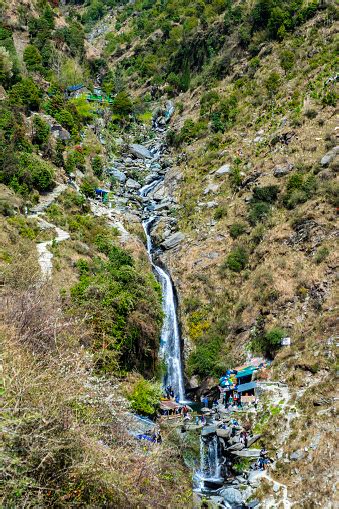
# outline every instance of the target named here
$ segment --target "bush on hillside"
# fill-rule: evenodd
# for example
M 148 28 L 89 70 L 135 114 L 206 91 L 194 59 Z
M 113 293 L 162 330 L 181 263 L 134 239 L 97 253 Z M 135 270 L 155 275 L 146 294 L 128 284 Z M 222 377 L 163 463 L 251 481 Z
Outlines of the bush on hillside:
M 155 416 L 159 407 L 160 398 L 162 393 L 161 388 L 159 383 L 149 381 L 143 378 L 140 378 L 127 393 L 127 397 L 131 403 L 131 406 L 133 410 L 142 415 Z
M 261 202 L 272 203 L 276 201 L 279 191 L 279 186 L 275 185 L 269 185 L 271 186 L 258 187 L 254 188 L 252 201 L 257 202 Z
M 231 225 L 229 232 L 230 232 L 230 236 L 234 239 L 238 238 L 240 236 L 245 233 L 246 229 L 246 225 L 243 223 L 233 223 L 235 224 Z
M 16 153 L 13 161 L 13 165 L 7 165 L 0 175 L 0 181 L 11 187 L 16 192 L 23 195 L 28 195 L 33 189 L 37 189 L 40 192 L 51 190 L 54 186 L 54 167 L 47 161 L 45 161 L 35 154 L 27 153 Z
M 9 93 L 9 102 L 13 107 L 17 107 L 25 109 L 27 113 L 31 110 L 34 111 L 38 111 L 40 107 L 41 99 L 41 93 L 39 89 L 31 78 L 23 78 L 20 82 L 14 85 L 13 86 Z
M 225 266 L 229 269 L 234 272 L 241 272 L 246 266 L 248 262 L 248 255 L 247 251 L 244 247 L 240 246 L 232 250 L 227 257 L 225 262 Z
M 306 176 L 300 173 L 295 173 L 289 177 L 286 187 L 286 191 L 282 197 L 282 201 L 284 205 L 287 209 L 293 209 L 297 205 L 305 202 L 313 196 L 316 191 L 317 187 L 317 181 L 315 175 L 310 175 Z
M 33 143 L 39 145 L 37 146 L 41 147 L 47 144 L 49 139 L 50 132 L 50 128 L 47 122 L 45 122 L 42 118 L 37 115 L 35 115 L 33 121 L 33 140 L 32 138 Z
M 270 205 L 268 203 L 259 201 L 260 202 L 251 202 L 250 204 L 250 208 L 248 216 L 248 220 L 251 225 L 254 226 L 258 223 L 264 221 L 270 213 L 271 209 Z
M 30 44 L 26 46 L 26 47 L 23 54 L 23 59 L 25 63 L 28 70 L 31 71 L 36 71 L 41 69 L 42 59 L 41 55 L 39 51 L 35 45 Z
M 263 354 L 266 358 L 274 358 L 275 354 L 279 349 L 281 345 L 281 341 L 285 336 L 285 332 L 280 328 L 274 328 L 262 334 L 259 334 L 252 339 L 249 346 L 253 353 Z
M 80 186 L 80 190 L 86 197 L 93 198 L 96 196 L 95 191 L 97 183 L 96 182 L 93 178 L 87 177 L 82 180 L 82 182 Z

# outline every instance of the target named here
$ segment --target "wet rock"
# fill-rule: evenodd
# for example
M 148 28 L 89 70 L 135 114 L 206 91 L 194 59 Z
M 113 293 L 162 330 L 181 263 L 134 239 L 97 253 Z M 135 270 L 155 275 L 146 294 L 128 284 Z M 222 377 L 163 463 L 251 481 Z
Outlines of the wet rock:
M 133 189 L 137 190 L 141 188 L 141 185 L 133 179 L 129 178 L 126 182 L 126 187 L 130 189 Z
M 203 193 L 205 195 L 209 193 L 214 193 L 219 190 L 219 186 L 218 184 L 214 184 L 210 183 L 205 189 Z
M 152 159 L 152 157 L 153 157 L 151 153 L 147 148 L 142 145 L 138 144 L 131 144 L 129 147 L 130 152 L 136 157 L 138 158 L 145 159 Z
M 206 426 L 202 429 L 201 434 L 202 436 L 206 436 L 217 433 L 216 432 L 216 426 L 214 425 L 209 425 L 211 426 Z
M 216 177 L 217 176 L 221 176 L 227 174 L 229 174 L 231 170 L 231 168 L 229 164 L 226 164 L 222 166 L 215 172 Z
M 177 246 L 181 242 L 185 239 L 185 235 L 181 232 L 176 232 L 168 237 L 161 245 L 164 249 L 171 249 Z
M 222 489 L 220 492 L 221 497 L 222 495 L 223 500 L 229 504 L 242 504 L 243 502 L 242 496 L 240 491 L 237 489 L 230 487 L 231 488 Z
M 289 163 L 288 164 L 282 165 L 277 165 L 273 170 L 273 175 L 277 178 L 282 177 L 288 174 L 293 168 L 293 164 Z

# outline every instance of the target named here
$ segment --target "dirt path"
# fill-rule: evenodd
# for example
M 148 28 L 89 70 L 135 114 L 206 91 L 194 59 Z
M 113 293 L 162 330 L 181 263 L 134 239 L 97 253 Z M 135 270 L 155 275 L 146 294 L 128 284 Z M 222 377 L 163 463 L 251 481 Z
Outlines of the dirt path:
M 49 279 L 52 274 L 53 265 L 52 261 L 53 255 L 49 248 L 53 243 L 57 243 L 66 240 L 70 237 L 69 233 L 39 217 L 45 210 L 49 206 L 67 189 L 67 185 L 63 184 L 58 184 L 53 191 L 42 196 L 40 201 L 36 206 L 32 208 L 29 217 L 37 219 L 42 229 L 46 230 L 49 229 L 56 229 L 56 235 L 52 240 L 41 242 L 37 244 L 38 260 L 41 270 L 43 281 Z

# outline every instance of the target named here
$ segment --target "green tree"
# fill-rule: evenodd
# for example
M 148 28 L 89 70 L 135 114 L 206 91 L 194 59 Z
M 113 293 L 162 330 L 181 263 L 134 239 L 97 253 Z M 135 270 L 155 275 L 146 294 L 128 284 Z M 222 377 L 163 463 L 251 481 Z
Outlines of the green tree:
M 237 247 L 233 250 L 228 255 L 225 263 L 226 267 L 235 272 L 241 272 L 246 266 L 248 262 L 248 254 L 245 248 L 241 246 L 240 246 L 238 247 Z
M 93 179 L 88 178 L 84 178 L 80 186 L 80 191 L 86 196 L 90 198 L 95 198 L 96 194 L 95 195 L 96 183 Z
M 0 47 L 0 83 L 4 85 L 6 85 L 12 76 L 13 63 L 10 54 L 5 47 L 1 46 Z
M 35 111 L 39 110 L 40 106 L 41 98 L 41 93 L 39 89 L 31 78 L 23 78 L 21 81 L 13 86 L 9 93 L 9 100 L 11 105 L 16 106 L 23 108 L 28 112 L 30 110 Z
M 23 58 L 25 63 L 28 70 L 33 71 L 41 69 L 42 57 L 39 51 L 36 46 L 32 45 L 27 45 L 24 51 Z
M 40 116 L 36 115 L 35 114 L 33 121 L 33 143 L 37 144 L 40 147 L 47 144 L 49 139 L 50 131 L 50 127 L 47 122 L 44 121 Z
M 92 168 L 94 174 L 97 178 L 101 178 L 102 177 L 103 169 L 103 165 L 102 158 L 98 155 L 97 155 L 93 157 L 91 162 Z
M 295 61 L 295 57 L 293 52 L 291 50 L 285 49 L 287 50 L 283 50 L 280 54 L 280 64 L 283 69 L 286 73 L 292 69 L 294 65 Z
M 265 86 L 269 95 L 272 99 L 274 95 L 275 95 L 279 88 L 280 84 L 280 76 L 278 72 L 273 71 L 265 81 Z
M 133 109 L 133 104 L 131 99 L 127 92 L 123 91 L 120 91 L 116 96 L 113 103 L 112 108 L 113 112 L 120 117 L 124 119 L 128 117 L 128 115 L 132 113 Z

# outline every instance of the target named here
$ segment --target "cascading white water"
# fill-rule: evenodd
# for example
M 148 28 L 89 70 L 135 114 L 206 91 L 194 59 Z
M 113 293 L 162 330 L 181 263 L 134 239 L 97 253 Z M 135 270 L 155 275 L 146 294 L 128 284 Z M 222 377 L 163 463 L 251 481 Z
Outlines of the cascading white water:
M 156 273 L 162 288 L 162 306 L 164 314 L 164 319 L 161 333 L 160 350 L 160 356 L 164 359 L 166 366 L 165 384 L 172 386 L 176 396 L 178 396 L 180 401 L 184 401 L 185 397 L 181 357 L 181 341 L 177 316 L 174 291 L 173 285 L 170 276 L 159 266 L 155 264 L 152 255 L 152 242 L 150 233 L 150 229 L 157 217 L 152 217 L 143 222 L 144 229 L 146 234 L 147 242 L 147 249 L 153 268 Z M 148 193 L 153 188 L 151 183 L 148 186 Z
M 200 469 L 198 473 L 201 480 L 207 480 L 220 479 L 221 475 L 221 464 L 219 452 L 218 441 L 217 435 L 211 439 L 207 441 L 204 440 L 202 436 L 200 438 Z

